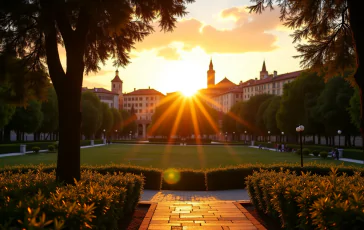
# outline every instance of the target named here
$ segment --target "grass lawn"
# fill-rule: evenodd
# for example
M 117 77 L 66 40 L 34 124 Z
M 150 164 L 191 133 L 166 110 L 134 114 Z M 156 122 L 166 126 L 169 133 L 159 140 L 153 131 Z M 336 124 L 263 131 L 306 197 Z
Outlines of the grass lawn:
M 119 164 L 127 164 L 165 169 L 173 167 L 176 168 L 187 168 L 198 169 L 222 167 L 232 165 L 251 163 L 258 163 L 267 164 L 284 162 L 291 163 L 300 163 L 300 156 L 293 153 L 283 153 L 265 150 L 261 150 L 242 146 L 184 146 L 162 145 L 138 145 L 114 144 L 107 146 L 81 149 L 81 164 L 96 165 L 103 165 L 112 163 Z M 21 156 L 4 157 L 0 159 L 0 167 L 23 164 L 49 164 L 56 163 L 56 153 L 41 153 L 33 155 L 33 154 Z M 346 165 L 363 166 L 360 164 L 350 163 L 329 159 L 324 160 L 318 157 L 309 156 L 304 158 L 304 162 L 314 162 L 326 164 L 327 163 L 335 165 L 342 164 Z

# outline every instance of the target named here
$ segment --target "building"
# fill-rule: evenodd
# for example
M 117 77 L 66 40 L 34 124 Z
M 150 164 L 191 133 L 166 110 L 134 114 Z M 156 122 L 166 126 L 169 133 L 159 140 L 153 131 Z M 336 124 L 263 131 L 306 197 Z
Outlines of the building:
M 240 84 L 243 91 L 243 100 L 246 101 L 250 99 L 250 97 L 260 94 L 266 93 L 267 94 L 272 94 L 281 96 L 283 93 L 283 89 L 284 85 L 291 82 L 300 75 L 302 71 L 297 71 L 278 75 L 276 71 L 269 75 L 266 69 L 265 60 L 263 63 L 262 69 L 260 72 L 260 76 L 259 81 L 257 78 L 249 80 L 245 82 Z
M 106 103 L 111 108 L 115 108 L 119 110 L 119 94 L 105 89 L 103 88 L 91 88 L 83 87 L 82 90 L 82 92 L 86 91 L 90 91 L 96 94 L 100 101 Z
M 137 124 L 137 136 L 145 138 L 147 137 L 147 128 L 152 120 L 152 116 L 154 113 L 156 108 L 160 102 L 165 96 L 165 95 L 158 91 L 149 87 L 148 89 L 140 89 L 136 90 L 134 87 L 134 91 L 123 95 L 123 101 L 124 109 L 131 113 L 133 110 L 137 118 L 136 122 Z

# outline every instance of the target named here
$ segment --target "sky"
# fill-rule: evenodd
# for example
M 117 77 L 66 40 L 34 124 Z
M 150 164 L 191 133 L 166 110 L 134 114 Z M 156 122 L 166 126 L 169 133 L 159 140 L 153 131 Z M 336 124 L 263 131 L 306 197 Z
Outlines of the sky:
M 188 13 L 185 17 L 179 19 L 174 32 L 163 33 L 156 25 L 155 32 L 136 44 L 135 48 L 131 53 L 131 63 L 124 68 L 119 68 L 119 76 L 123 82 L 123 92 L 127 93 L 137 89 L 153 88 L 165 94 L 169 92 L 206 88 L 207 82 L 207 72 L 210 60 L 212 57 L 215 72 L 215 84 L 225 77 L 237 84 L 259 76 L 263 61 L 266 62 L 267 71 L 272 74 L 275 69 L 280 74 L 295 71 L 301 69 L 299 64 L 300 60 L 292 57 L 298 54 L 292 41 L 292 31 L 285 27 L 279 19 L 279 10 L 267 10 L 262 14 L 251 14 L 247 11 L 246 7 L 252 4 L 249 0 L 196 0 L 195 3 L 187 5 Z M 116 69 L 110 59 L 103 67 L 101 64 L 101 71 L 84 76 L 83 86 L 91 88 L 96 87 L 102 87 L 110 90 L 111 85 L 110 81 L 114 78 Z

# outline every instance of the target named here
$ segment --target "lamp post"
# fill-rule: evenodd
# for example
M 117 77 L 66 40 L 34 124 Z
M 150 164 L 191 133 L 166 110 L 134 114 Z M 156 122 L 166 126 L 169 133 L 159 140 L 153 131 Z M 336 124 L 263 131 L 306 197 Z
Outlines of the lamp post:
M 245 139 L 244 137 L 245 142 L 247 142 L 247 131 L 244 131 L 245 135 Z
M 270 131 L 268 131 L 268 142 L 270 142 Z
M 105 132 L 107 130 L 103 129 L 104 139 L 106 139 Z
M 227 134 L 229 133 L 225 132 L 225 142 L 227 142 Z
M 339 148 L 340 146 L 340 136 L 342 132 L 343 131 L 339 130 L 337 132 L 339 136 Z
M 235 132 L 233 132 L 233 137 L 232 138 L 234 142 L 235 139 Z
M 284 132 L 281 132 L 282 136 L 281 138 L 281 142 L 284 142 Z
M 117 141 L 117 130 L 115 130 L 115 138 Z
M 300 150 L 301 156 L 301 167 L 303 167 L 303 160 L 302 145 L 302 132 L 304 131 L 304 127 L 305 126 L 301 125 L 297 127 L 296 130 L 298 133 L 299 131 L 300 139 L 300 146 L 301 152 Z
M 130 136 L 130 140 L 131 140 L 132 132 L 133 131 L 130 131 L 129 136 Z

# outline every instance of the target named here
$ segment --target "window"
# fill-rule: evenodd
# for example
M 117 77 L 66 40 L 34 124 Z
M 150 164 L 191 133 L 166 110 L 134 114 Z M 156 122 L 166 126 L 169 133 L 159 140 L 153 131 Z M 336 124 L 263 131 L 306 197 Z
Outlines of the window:
M 151 112 L 149 113 L 153 113 L 153 109 L 149 111 Z
M 139 107 L 142 107 L 142 103 L 139 103 Z
M 146 107 L 148 107 L 148 103 L 146 103 Z
M 134 103 L 135 107 L 139 107 L 138 106 L 137 102 L 135 105 Z
M 142 109 L 139 109 L 139 113 L 142 113 Z
M 113 88 L 115 88 L 115 84 L 113 84 Z
M 149 100 L 149 97 L 146 97 L 146 100 Z
M 151 103 L 151 107 L 152 106 L 155 104 Z
M 139 101 L 142 101 L 142 97 L 139 97 Z

